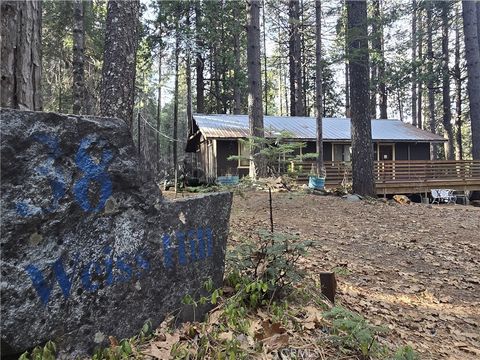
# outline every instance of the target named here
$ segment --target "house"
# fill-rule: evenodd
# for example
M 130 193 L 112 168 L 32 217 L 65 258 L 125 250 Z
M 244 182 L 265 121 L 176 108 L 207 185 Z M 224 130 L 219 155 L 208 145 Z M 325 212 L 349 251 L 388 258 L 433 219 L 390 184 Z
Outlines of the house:
M 193 130 L 189 137 L 186 148 L 187 152 L 197 153 L 198 166 L 202 168 L 208 178 L 215 178 L 226 175 L 237 175 L 241 177 L 249 174 L 249 160 L 227 160 L 231 155 L 248 155 L 246 145 L 238 140 L 249 137 L 249 121 L 247 115 L 238 115 L 216 114 L 211 115 L 195 114 L 193 118 Z M 415 160 L 430 160 L 430 143 L 442 143 L 446 140 L 438 135 L 420 129 L 398 120 L 390 119 L 373 119 L 372 124 L 372 139 L 374 143 L 374 156 L 376 161 Z M 306 143 L 306 147 L 300 150 L 304 153 L 316 153 L 316 119 L 312 117 L 264 116 L 265 136 L 274 136 L 283 131 L 289 132 L 292 141 L 301 141 Z M 351 139 L 350 118 L 323 118 L 324 161 L 345 162 L 350 161 L 351 147 Z

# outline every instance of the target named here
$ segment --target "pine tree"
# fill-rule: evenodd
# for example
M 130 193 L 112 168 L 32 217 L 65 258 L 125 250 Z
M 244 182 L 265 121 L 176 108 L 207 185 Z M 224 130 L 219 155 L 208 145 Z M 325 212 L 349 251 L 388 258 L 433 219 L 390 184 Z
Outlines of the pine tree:
M 411 87 L 412 101 L 412 126 L 418 126 L 417 117 L 417 63 L 416 65 L 417 59 L 417 0 L 413 0 L 412 3 L 412 36 L 411 34 L 412 40 L 412 83 Z
M 250 136 L 264 138 L 263 110 L 262 97 L 261 69 L 260 50 L 260 7 L 259 0 L 247 0 L 247 47 L 248 69 L 248 81 L 249 85 L 248 104 L 248 109 Z M 253 178 L 265 176 L 266 170 L 261 157 L 260 149 L 256 147 L 251 148 L 253 161 L 250 162 L 250 176 Z
M 84 106 L 84 97 L 85 93 L 84 80 L 84 51 L 85 37 L 84 14 L 84 7 L 83 0 L 74 0 L 73 3 L 73 77 L 73 113 L 78 114 L 82 113 Z
M 441 5 L 442 31 L 442 86 L 443 108 L 443 126 L 448 140 L 445 146 L 445 156 L 447 160 L 454 160 L 455 156 L 454 149 L 454 141 L 453 128 L 451 122 L 451 111 L 450 88 L 449 50 L 448 44 L 449 40 L 449 19 L 451 4 L 450 2 L 445 1 L 440 3 Z
M 317 161 L 316 159 L 317 176 L 321 176 L 324 175 L 323 148 L 323 123 L 322 119 L 323 115 L 322 86 L 322 52 L 321 29 L 321 0 L 315 0 L 315 25 L 316 33 L 316 75 L 315 79 L 316 83 L 316 141 Z
M 41 35 L 42 13 L 42 2 L 34 0 L 21 0 L 17 1 L 1 1 L 1 37 L 2 41 L 1 50 L 1 98 L 0 106 L 29 110 L 42 110 L 41 73 L 42 69 L 41 58 Z
M 358 194 L 366 196 L 376 196 L 375 185 L 373 174 L 373 150 L 370 113 L 368 105 L 369 103 L 369 63 L 368 42 L 367 19 L 367 10 L 366 1 L 347 0 L 347 9 L 348 26 L 347 33 L 347 47 L 348 53 L 350 82 L 351 114 L 352 152 L 352 169 L 353 191 Z
M 138 42 L 137 35 L 140 4 L 138 0 L 127 1 L 109 0 L 108 4 L 106 26 L 104 56 L 102 75 L 101 97 L 100 104 L 100 114 L 103 116 L 120 118 L 132 127 L 133 116 L 136 55 Z
M 467 66 L 468 84 L 468 93 L 470 108 L 471 129 L 472 137 L 472 156 L 474 160 L 480 160 L 480 44 L 478 36 L 479 30 L 477 7 L 474 1 L 462 1 L 463 13 L 463 20 Z

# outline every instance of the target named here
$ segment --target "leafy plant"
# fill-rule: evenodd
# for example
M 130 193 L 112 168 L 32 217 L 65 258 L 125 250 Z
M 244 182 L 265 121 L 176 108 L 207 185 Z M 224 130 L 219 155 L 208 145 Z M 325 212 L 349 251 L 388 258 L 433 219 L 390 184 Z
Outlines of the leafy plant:
M 376 339 L 378 334 L 385 332 L 385 329 L 381 327 L 371 325 L 360 315 L 340 307 L 335 307 L 323 314 L 324 319 L 332 319 L 332 327 L 331 331 L 333 340 L 342 348 L 348 350 L 358 353 L 365 359 L 383 350 Z
M 418 354 L 414 351 L 412 347 L 407 345 L 399 348 L 397 350 L 393 356 L 392 360 L 415 360 L 419 359 L 419 358 Z
M 270 232 L 264 230 L 258 232 L 257 241 L 244 241 L 228 254 L 227 260 L 231 267 L 247 278 L 252 279 L 251 283 L 246 289 L 247 293 L 256 288 L 266 294 L 279 294 L 284 288 L 300 282 L 305 272 L 298 266 L 298 262 L 301 257 L 306 254 L 308 248 L 312 246 L 312 241 L 302 241 L 297 237 L 292 235 L 280 233 Z
M 56 351 L 57 351 L 55 343 L 51 341 L 48 341 L 43 347 L 39 346 L 38 346 L 33 349 L 31 354 L 28 352 L 23 353 L 19 358 L 19 360 L 55 360 L 56 356 Z

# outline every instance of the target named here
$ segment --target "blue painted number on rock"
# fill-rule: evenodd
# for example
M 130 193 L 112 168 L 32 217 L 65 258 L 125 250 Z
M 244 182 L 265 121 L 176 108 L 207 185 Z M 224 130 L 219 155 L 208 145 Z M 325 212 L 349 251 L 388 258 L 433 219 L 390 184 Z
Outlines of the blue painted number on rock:
M 83 176 L 74 184 L 73 189 L 75 199 L 85 212 L 98 212 L 103 209 L 107 200 L 112 195 L 112 182 L 107 170 L 108 167 L 113 158 L 113 154 L 111 150 L 107 148 L 107 142 L 93 135 L 89 135 L 81 140 L 75 158 L 76 166 L 83 172 Z M 15 204 L 17 213 L 23 217 L 31 216 L 45 212 L 53 212 L 58 208 L 60 200 L 65 196 L 67 189 L 67 177 L 60 167 L 54 163 L 62 156 L 58 138 L 52 135 L 43 133 L 37 133 L 32 136 L 33 140 L 48 146 L 48 157 L 44 163 L 35 169 L 36 174 L 48 178 L 52 192 L 52 204 L 47 208 L 42 208 L 33 204 L 26 200 L 20 201 Z M 89 196 L 89 189 L 92 183 L 98 183 L 99 187 L 99 198 L 98 202 L 95 206 L 90 203 Z M 101 151 L 100 160 L 96 161 L 89 153 L 90 149 L 96 147 Z
M 108 166 L 113 157 L 111 150 L 104 148 L 106 144 L 106 140 L 98 140 L 93 136 L 88 136 L 82 139 L 75 159 L 77 167 L 83 171 L 84 176 L 75 183 L 73 189 L 74 194 L 77 201 L 84 211 L 93 212 L 97 212 L 103 209 L 107 200 L 110 196 L 112 192 L 112 183 L 109 175 L 107 171 Z M 98 203 L 94 208 L 90 203 L 88 194 L 91 182 L 97 182 L 100 186 L 100 194 Z M 89 155 L 88 150 L 96 143 L 102 151 L 101 159 L 98 163 Z
M 48 157 L 44 164 L 35 168 L 36 174 L 48 178 L 52 192 L 53 199 L 51 205 L 46 210 L 25 201 L 16 202 L 16 208 L 18 213 L 23 216 L 30 216 L 44 211 L 49 212 L 53 212 L 58 208 L 60 199 L 66 194 L 66 183 L 65 174 L 55 162 L 62 154 L 59 146 L 59 142 L 56 137 L 43 133 L 37 133 L 32 136 L 33 140 L 45 145 L 48 147 Z

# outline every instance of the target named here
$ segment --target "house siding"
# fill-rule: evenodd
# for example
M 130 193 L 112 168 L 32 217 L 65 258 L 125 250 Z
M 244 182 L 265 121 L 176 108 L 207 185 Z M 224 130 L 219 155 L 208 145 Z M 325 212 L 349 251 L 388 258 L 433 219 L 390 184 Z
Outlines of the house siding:
M 248 168 L 238 168 L 238 160 L 228 160 L 228 157 L 238 155 L 238 140 L 234 139 L 224 140 L 210 140 L 202 142 L 200 146 L 200 156 L 202 163 L 202 167 L 205 171 L 208 177 L 212 179 L 220 176 L 231 175 L 246 176 L 250 173 Z M 401 143 L 395 143 L 395 160 L 430 160 L 429 143 L 423 143 L 403 142 Z M 332 161 L 332 143 L 328 142 L 323 142 L 323 155 L 325 161 Z M 306 147 L 301 150 L 303 154 L 316 152 L 316 143 L 313 141 L 306 141 Z
M 395 146 L 395 160 L 410 160 L 409 157 L 409 149 L 410 143 L 396 143 Z
M 430 144 L 428 143 L 410 143 L 410 160 L 430 160 Z

